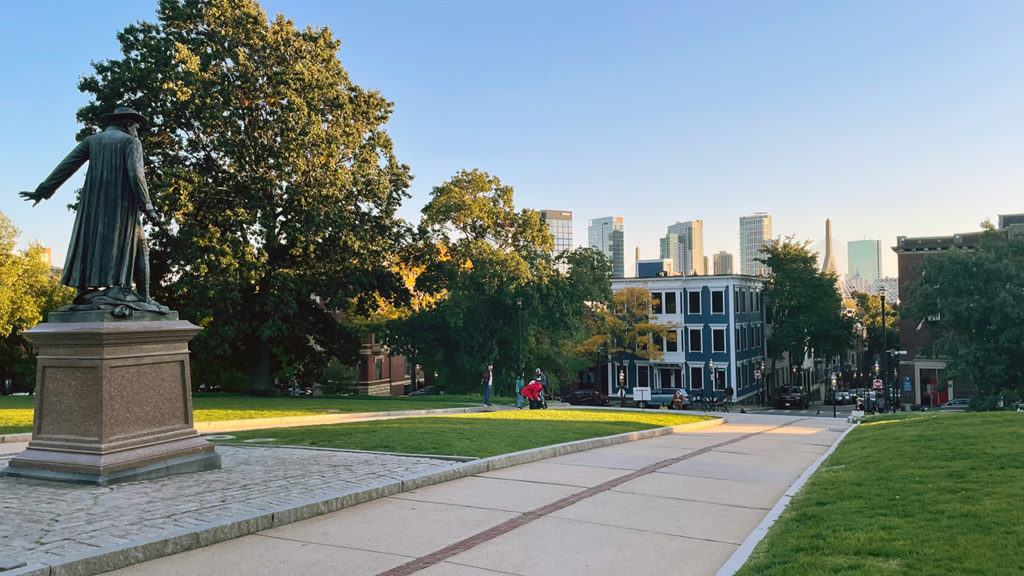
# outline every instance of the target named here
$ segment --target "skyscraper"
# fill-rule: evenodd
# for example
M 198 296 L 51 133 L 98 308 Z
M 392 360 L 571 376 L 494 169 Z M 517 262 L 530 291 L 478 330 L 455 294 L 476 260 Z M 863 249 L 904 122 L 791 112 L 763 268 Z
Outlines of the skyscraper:
M 572 212 L 560 210 L 540 210 L 541 219 L 546 223 L 554 239 L 554 248 L 552 253 L 555 257 L 560 253 L 567 250 L 572 250 L 573 246 L 572 223 Z M 558 263 L 558 269 L 564 273 L 568 271 L 568 266 L 564 263 Z
M 668 235 L 676 234 L 677 238 L 677 254 L 672 256 L 676 271 L 684 275 L 702 275 L 706 273 L 704 262 L 703 243 L 703 220 L 692 220 L 694 221 L 678 222 L 668 227 Z
M 671 259 L 673 263 L 673 270 L 678 272 L 679 256 L 679 239 L 678 234 L 672 233 L 668 233 L 660 239 L 660 258 L 665 259 Z
M 724 275 L 733 274 L 733 255 L 730 253 L 725 251 L 721 251 L 713 255 L 713 266 L 714 274 L 719 275 Z
M 750 275 L 767 275 L 769 269 L 763 264 L 754 260 L 763 255 L 759 252 L 762 246 L 770 241 L 772 234 L 772 216 L 767 213 L 761 212 L 739 218 L 740 265 L 741 274 Z
M 588 245 L 603 252 L 612 263 L 612 278 L 624 278 L 624 251 L 623 218 L 619 216 L 611 216 L 589 220 L 588 229 Z
M 881 278 L 880 261 L 880 240 L 858 240 L 848 242 L 848 276 L 858 276 L 868 282 L 873 282 Z

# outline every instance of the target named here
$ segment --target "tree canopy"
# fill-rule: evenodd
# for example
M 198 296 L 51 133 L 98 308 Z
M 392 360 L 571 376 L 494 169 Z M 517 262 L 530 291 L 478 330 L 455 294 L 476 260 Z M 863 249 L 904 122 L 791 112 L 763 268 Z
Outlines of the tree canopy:
M 808 248 L 810 242 L 799 242 L 791 237 L 775 239 L 760 249 L 763 255 L 758 260 L 770 268 L 766 296 L 772 322 L 772 332 L 768 340 L 768 355 L 775 359 L 781 358 L 783 353 L 788 353 L 792 362 L 799 362 L 812 353 L 818 359 L 827 359 L 837 356 L 847 349 L 853 337 L 851 320 L 842 315 L 841 296 L 837 288 L 837 278 L 833 273 L 819 271 L 815 253 Z
M 430 201 L 423 207 L 417 242 L 405 252 L 409 262 L 404 268 L 417 271 L 411 302 L 429 303 L 408 309 L 386 324 L 389 345 L 421 363 L 428 375 L 439 374 L 438 385 L 455 390 L 474 389 L 486 364 L 494 363 L 499 387 L 510 386 L 516 375 L 536 365 L 555 373 L 560 381 L 571 380 L 581 365 L 572 352 L 575 342 L 584 337 L 589 302 L 607 302 L 610 298 L 610 265 L 600 252 L 584 248 L 553 256 L 553 238 L 537 211 L 515 208 L 513 188 L 501 182 L 499 178 L 479 170 L 462 171 L 432 190 Z M 555 268 L 557 261 L 569 263 L 570 271 L 563 275 Z M 519 349 L 520 313 L 523 333 L 521 355 Z
M 5 215 L 0 211 L 0 391 L 6 378 L 13 378 L 17 383 L 30 387 L 34 382 L 34 357 L 31 346 L 21 333 L 42 321 L 47 313 L 71 302 L 75 291 L 61 285 L 47 264 L 44 247 L 34 243 L 25 251 L 15 250 L 19 232 Z
M 372 294 L 402 293 L 402 280 L 395 268 L 396 249 L 409 233 L 408 226 L 394 215 L 411 180 L 408 168 L 397 160 L 385 127 L 393 105 L 378 93 L 354 84 L 338 59 L 340 43 L 327 27 L 298 28 L 281 14 L 270 20 L 254 0 L 160 0 L 157 21 L 132 24 L 117 34 L 123 57 L 93 64 L 95 73 L 81 80 L 79 88 L 94 98 L 77 113 L 85 135 L 95 130 L 102 114 L 123 103 L 145 113 L 150 123 L 141 134 L 153 197 L 170 221 L 152 233 L 152 269 L 160 284 L 153 294 L 206 328 L 194 343 L 197 368 L 211 378 L 224 371 L 248 370 L 251 392 L 267 391 L 271 371 L 304 366 L 318 370 L 331 355 L 354 361 L 359 342 L 352 326 L 338 321 L 336 312 L 369 309 Z
M 975 384 L 980 395 L 987 396 L 1006 390 L 1024 391 L 1024 365 L 1021 361 L 1021 352 L 1024 348 L 1024 236 L 1009 236 L 1002 231 L 987 230 L 976 249 L 955 249 L 923 258 L 920 281 L 908 287 L 904 296 L 904 317 L 931 331 L 931 346 L 924 351 L 928 356 L 947 358 L 947 373 L 953 378 Z

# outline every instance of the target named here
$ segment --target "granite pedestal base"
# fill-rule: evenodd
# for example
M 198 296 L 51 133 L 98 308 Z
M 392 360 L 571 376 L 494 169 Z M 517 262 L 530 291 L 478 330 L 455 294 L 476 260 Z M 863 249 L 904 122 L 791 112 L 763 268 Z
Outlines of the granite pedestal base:
M 220 469 L 220 457 L 193 427 L 188 343 L 201 329 L 187 321 L 172 320 L 160 321 L 133 320 L 41 324 L 24 334 L 39 348 L 33 437 L 26 450 L 11 460 L 6 475 L 104 485 L 125 481 L 151 479 L 173 474 Z

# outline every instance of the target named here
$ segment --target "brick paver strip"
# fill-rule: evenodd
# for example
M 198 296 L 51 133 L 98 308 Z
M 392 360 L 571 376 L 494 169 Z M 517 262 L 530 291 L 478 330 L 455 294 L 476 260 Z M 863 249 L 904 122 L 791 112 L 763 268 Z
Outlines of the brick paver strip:
M 630 473 L 575 493 L 551 503 L 523 513 L 513 518 L 439 550 L 383 572 L 377 576 L 407 576 L 428 568 L 543 517 L 568 507 L 583 500 L 612 489 L 630 481 L 716 449 L 794 424 L 808 418 L 802 418 L 763 430 L 742 435 L 738 437 L 692 451 L 686 454 L 650 464 Z

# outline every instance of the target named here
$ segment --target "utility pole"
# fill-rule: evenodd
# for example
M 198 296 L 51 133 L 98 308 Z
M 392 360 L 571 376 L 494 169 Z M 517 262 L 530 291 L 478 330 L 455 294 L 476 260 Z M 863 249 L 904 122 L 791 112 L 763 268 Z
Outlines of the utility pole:
M 886 380 L 886 385 L 889 392 L 889 399 L 892 410 L 895 411 L 894 392 L 892 380 L 888 371 L 888 354 L 886 316 L 886 299 L 885 301 L 886 292 L 884 286 L 880 289 L 881 311 L 882 337 L 882 372 L 883 376 Z

